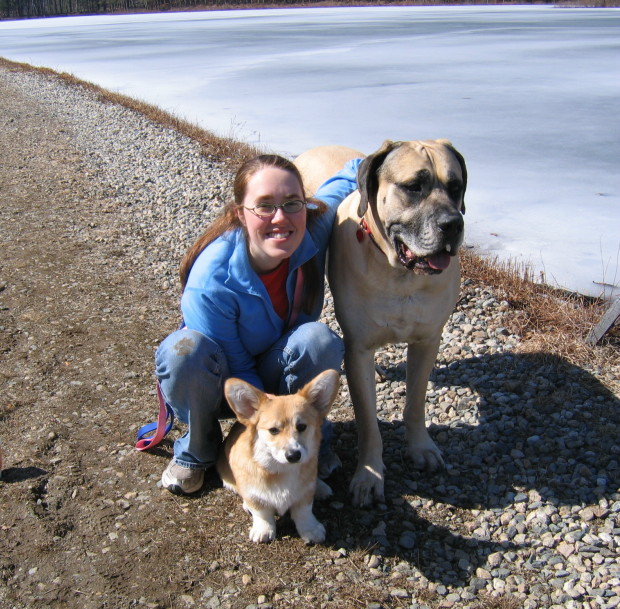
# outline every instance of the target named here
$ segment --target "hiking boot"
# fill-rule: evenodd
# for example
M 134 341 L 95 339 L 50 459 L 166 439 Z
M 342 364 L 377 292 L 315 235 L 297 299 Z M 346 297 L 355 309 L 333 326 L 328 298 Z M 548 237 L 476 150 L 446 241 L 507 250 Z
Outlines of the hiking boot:
M 161 478 L 162 486 L 171 492 L 176 495 L 183 495 L 195 493 L 202 488 L 204 481 L 204 469 L 192 468 L 188 468 L 175 463 L 173 458 L 164 471 Z
M 330 447 L 326 450 L 322 451 L 319 456 L 318 471 L 318 478 L 325 479 L 342 466 L 341 460 L 335 452 Z

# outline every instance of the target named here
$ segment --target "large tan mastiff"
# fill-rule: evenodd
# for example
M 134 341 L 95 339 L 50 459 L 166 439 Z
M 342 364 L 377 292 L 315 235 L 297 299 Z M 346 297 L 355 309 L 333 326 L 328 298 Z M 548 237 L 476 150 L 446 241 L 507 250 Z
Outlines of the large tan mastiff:
M 358 188 L 339 207 L 329 252 L 329 281 L 334 300 L 336 317 L 342 329 L 345 345 L 345 368 L 357 423 L 359 456 L 357 468 L 350 485 L 354 504 L 363 506 L 384 497 L 384 469 L 382 457 L 382 441 L 377 422 L 374 357 L 376 349 L 388 343 L 407 342 L 407 395 L 403 416 L 409 453 L 416 467 L 434 471 L 444 466 L 441 453 L 428 434 L 425 422 L 425 398 L 428 380 L 436 359 L 443 328 L 457 301 L 460 283 L 460 270 L 457 254 L 463 238 L 464 195 L 468 176 L 463 158 L 447 140 L 431 141 L 385 142 L 379 150 L 365 158 L 358 170 Z M 347 147 L 326 146 L 307 151 L 295 159 L 309 192 L 314 192 L 321 183 L 340 169 L 347 160 L 364 155 Z

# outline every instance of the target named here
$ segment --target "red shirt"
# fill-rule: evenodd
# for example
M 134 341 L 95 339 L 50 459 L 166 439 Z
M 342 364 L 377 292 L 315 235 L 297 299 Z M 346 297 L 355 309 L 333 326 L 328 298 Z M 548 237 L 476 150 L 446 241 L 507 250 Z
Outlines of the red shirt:
M 281 319 L 286 320 L 288 316 L 289 305 L 286 290 L 286 280 L 289 268 L 289 259 L 287 258 L 273 270 L 267 273 L 259 274 L 261 280 L 265 286 L 269 295 L 275 311 Z

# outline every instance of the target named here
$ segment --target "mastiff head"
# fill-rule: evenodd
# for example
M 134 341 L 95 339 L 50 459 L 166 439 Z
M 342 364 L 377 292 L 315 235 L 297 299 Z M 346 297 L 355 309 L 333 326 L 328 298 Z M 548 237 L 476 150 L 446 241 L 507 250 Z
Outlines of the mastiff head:
M 452 257 L 456 255 L 463 240 L 464 228 L 463 215 L 465 211 L 464 195 L 467 182 L 467 173 L 463 156 L 446 140 L 385 142 L 379 150 L 365 158 L 358 170 L 358 184 L 360 195 L 358 214 L 362 218 L 370 209 L 375 226 L 382 232 L 381 239 L 389 250 L 388 258 L 392 266 L 409 269 L 418 274 L 439 274 L 448 267 Z

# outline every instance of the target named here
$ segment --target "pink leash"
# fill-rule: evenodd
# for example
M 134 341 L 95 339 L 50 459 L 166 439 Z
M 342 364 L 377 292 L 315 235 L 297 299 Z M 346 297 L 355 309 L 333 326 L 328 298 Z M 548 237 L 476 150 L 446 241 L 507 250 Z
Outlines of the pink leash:
M 157 422 L 150 423 L 141 427 L 138 432 L 137 437 L 137 441 L 135 448 L 140 451 L 154 447 L 161 441 L 170 430 L 174 422 L 174 414 L 172 408 L 166 403 L 161 390 L 159 382 L 157 384 L 157 392 L 159 403 L 159 412 Z M 144 437 L 153 432 L 155 433 L 150 437 Z M 167 425 L 166 424 L 167 419 L 171 419 Z

